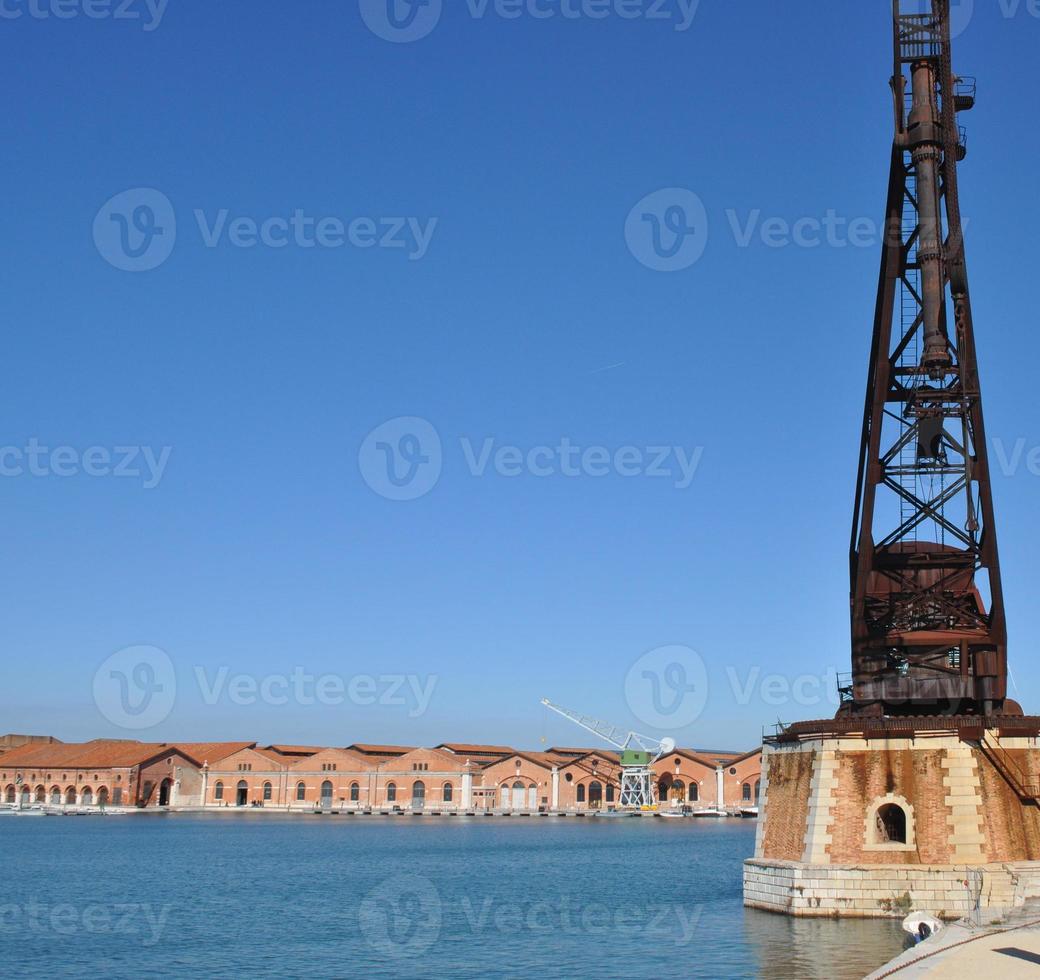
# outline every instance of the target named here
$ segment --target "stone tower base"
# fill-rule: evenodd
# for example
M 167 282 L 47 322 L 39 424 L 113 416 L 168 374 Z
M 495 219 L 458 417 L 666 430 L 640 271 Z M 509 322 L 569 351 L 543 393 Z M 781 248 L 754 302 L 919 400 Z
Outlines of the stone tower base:
M 793 725 L 764 749 L 761 806 L 755 857 L 744 864 L 744 904 L 793 915 L 900 916 L 919 910 L 955 919 L 978 908 L 999 913 L 1040 895 L 1040 718 L 1007 718 L 984 730 L 977 719 L 850 719 Z
M 1040 897 L 1040 862 L 986 865 L 979 867 L 957 866 L 825 866 L 751 859 L 744 867 L 744 904 L 749 907 L 799 916 L 892 917 L 925 910 L 941 918 L 960 919 L 978 908 L 993 916 L 1023 905 L 1027 899 Z

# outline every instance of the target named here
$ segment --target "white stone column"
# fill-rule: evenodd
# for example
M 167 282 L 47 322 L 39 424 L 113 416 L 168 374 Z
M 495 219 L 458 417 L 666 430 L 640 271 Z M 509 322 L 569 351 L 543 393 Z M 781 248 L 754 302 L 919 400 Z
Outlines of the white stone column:
M 724 794 L 724 769 L 720 764 L 716 770 L 716 805 L 717 809 L 724 809 L 725 805 Z
M 976 757 L 970 746 L 962 745 L 956 748 L 947 748 L 940 765 L 945 772 L 942 781 L 947 793 L 944 801 L 950 812 L 947 822 L 950 828 L 949 842 L 953 847 L 953 861 L 958 864 L 984 863 L 986 859 L 984 851 L 985 838 L 982 832 L 981 808 L 982 804 L 980 779 Z
M 770 745 L 763 745 L 760 781 L 760 791 L 758 805 L 759 811 L 757 823 L 755 857 L 762 858 L 764 853 L 765 824 L 768 814 L 767 802 L 769 761 L 773 750 Z
M 552 783 L 551 798 L 552 810 L 556 812 L 559 808 L 560 802 L 559 794 L 560 786 L 559 771 L 558 767 L 553 767 L 552 772 Z
M 837 788 L 837 775 L 838 763 L 835 750 L 820 747 L 815 752 L 809 792 L 809 804 L 802 862 L 825 865 L 832 863 L 827 849 L 833 839 L 829 831 L 833 822 L 832 808 L 836 802 L 834 792 Z
M 460 805 L 462 810 L 467 811 L 472 808 L 473 773 L 465 771 L 462 775 L 462 784 Z

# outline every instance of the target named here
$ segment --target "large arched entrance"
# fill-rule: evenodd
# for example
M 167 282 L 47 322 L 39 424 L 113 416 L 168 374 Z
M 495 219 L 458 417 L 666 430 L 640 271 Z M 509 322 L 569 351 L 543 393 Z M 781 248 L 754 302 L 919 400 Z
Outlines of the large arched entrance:
M 671 775 L 667 775 L 660 779 L 657 785 L 657 800 L 660 805 L 668 801 L 672 780 Z
M 413 783 L 412 792 L 412 798 L 411 805 L 413 810 L 420 810 L 424 808 L 426 795 L 426 787 L 424 782 L 418 780 Z
M 7 786 L 5 792 L 5 802 L 12 805 L 16 803 L 16 788 L 13 784 Z
M 97 797 L 97 805 L 102 808 L 106 807 L 109 802 L 109 795 L 107 787 L 102 787 L 98 790 Z
M 165 778 L 161 783 L 159 789 L 159 796 L 158 805 L 161 807 L 169 807 L 171 800 L 173 783 L 171 778 Z
M 42 804 L 46 802 L 46 788 L 42 785 L 36 786 L 35 795 L 35 803 Z
M 244 779 L 238 782 L 236 790 L 236 807 L 245 807 L 248 802 L 248 784 Z
M 85 806 L 92 806 L 94 801 L 93 797 L 93 793 L 90 787 L 85 787 L 81 796 L 81 804 Z
M 76 790 L 72 786 L 66 789 L 65 800 L 66 805 L 76 805 Z
M 521 781 L 517 780 L 512 785 L 512 809 L 517 810 L 521 810 L 525 808 L 525 786 Z
M 594 780 L 589 784 L 588 793 L 588 804 L 591 809 L 601 809 L 603 802 L 603 787 L 600 782 Z
M 321 807 L 324 811 L 331 809 L 333 801 L 333 785 L 331 781 L 325 780 L 321 786 L 321 796 L 320 794 Z
M 62 793 L 60 787 L 56 786 L 51 788 L 50 799 L 50 804 L 56 806 L 60 806 L 62 801 Z

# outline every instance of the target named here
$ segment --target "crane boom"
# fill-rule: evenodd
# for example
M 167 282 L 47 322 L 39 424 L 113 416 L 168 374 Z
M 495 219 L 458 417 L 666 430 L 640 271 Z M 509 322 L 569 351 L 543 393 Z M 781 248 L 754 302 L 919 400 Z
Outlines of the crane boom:
M 555 704 L 549 700 L 543 698 L 541 703 L 555 712 L 570 720 L 587 731 L 595 735 L 614 746 L 619 750 L 623 750 L 628 747 L 629 733 L 623 733 L 621 729 L 609 723 L 579 713 Z
M 654 739 L 563 707 L 543 698 L 541 704 L 611 745 L 619 752 L 621 771 L 621 806 L 628 808 L 651 808 L 655 806 L 654 775 L 651 765 L 676 747 L 672 738 Z

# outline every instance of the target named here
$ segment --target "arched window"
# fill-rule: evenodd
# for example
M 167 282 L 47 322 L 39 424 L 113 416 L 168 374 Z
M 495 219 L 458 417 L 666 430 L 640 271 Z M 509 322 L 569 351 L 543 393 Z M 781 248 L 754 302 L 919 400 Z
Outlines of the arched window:
M 677 779 L 673 783 L 671 793 L 671 799 L 675 802 L 682 803 L 685 799 L 686 787 L 684 781 Z
M 60 788 L 61 787 L 55 786 L 51 788 L 50 801 L 51 805 L 60 805 L 62 796 Z
M 754 788 L 754 801 L 756 806 L 760 804 L 761 790 L 761 783 L 760 779 L 755 781 Z
M 35 802 L 43 804 L 46 800 L 46 790 L 44 786 L 41 785 L 36 788 L 35 793 Z
M 82 805 L 89 806 L 93 804 L 93 794 L 90 787 L 85 787 L 82 793 Z
M 917 849 L 916 839 L 914 807 L 903 797 L 891 793 L 875 799 L 867 810 L 865 826 L 865 849 L 869 851 L 900 851 L 911 852 Z
M 603 788 L 601 783 L 594 780 L 589 784 L 588 793 L 588 801 L 590 807 L 597 807 L 601 806 L 603 797 Z
M 217 801 L 223 801 L 224 797 L 224 785 L 222 781 L 216 781 L 214 789 L 214 799 Z
M 695 782 L 691 781 L 688 788 L 688 802 L 698 802 L 699 798 L 699 785 Z
M 877 812 L 877 831 L 876 838 L 879 843 L 886 843 L 905 844 L 907 840 L 907 829 L 906 814 L 902 807 L 896 804 L 887 804 L 880 807 Z
M 271 801 L 273 796 L 273 787 L 271 782 L 268 781 L 263 784 L 263 801 Z
M 577 792 L 576 797 L 578 803 L 585 803 L 586 796 L 585 792 L 585 788 L 584 784 L 579 784 L 577 787 Z
M 108 805 L 109 799 L 108 789 L 106 787 L 102 787 L 98 790 L 97 797 L 97 805 L 100 807 L 104 807 Z
M 391 782 L 386 785 L 386 798 L 387 802 L 396 802 L 397 788 L 395 783 Z
M 65 800 L 66 805 L 74 805 L 76 802 L 76 790 L 72 786 L 66 789 Z
M 742 802 L 750 803 L 752 799 L 752 788 L 750 783 L 745 782 L 742 786 Z
M 10 785 L 6 788 L 5 795 L 5 802 L 9 804 L 14 804 L 16 801 L 16 789 L 14 785 Z
M 296 791 L 296 801 L 302 802 L 306 800 L 306 784 L 302 781 L 297 784 Z
M 613 784 L 608 784 L 606 788 L 606 802 L 609 804 L 615 802 L 615 788 Z
M 453 798 L 453 787 L 451 783 L 445 783 L 442 788 L 442 802 L 452 802 Z
M 350 799 L 353 803 L 359 801 L 360 789 L 358 782 L 353 782 L 350 786 Z

